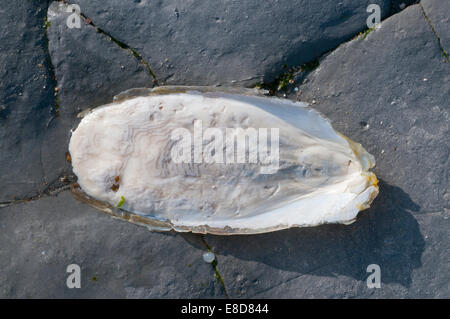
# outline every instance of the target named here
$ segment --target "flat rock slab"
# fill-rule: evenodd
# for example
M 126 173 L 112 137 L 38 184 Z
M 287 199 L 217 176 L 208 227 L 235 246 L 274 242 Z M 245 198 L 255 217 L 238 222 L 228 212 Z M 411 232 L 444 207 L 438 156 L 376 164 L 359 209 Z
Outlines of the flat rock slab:
M 0 179 L 1 183 L 0 194 L 0 202 L 36 195 L 46 187 L 47 179 L 42 167 L 40 150 L 46 125 L 51 117 L 53 105 L 54 81 L 50 70 L 44 28 L 44 19 L 46 15 L 46 3 L 38 1 L 21 1 L 17 2 L 5 2 L 0 9 L 0 112 Z
M 345 298 L 363 297 L 450 297 L 449 285 L 450 275 L 448 267 L 449 232 L 449 188 L 447 174 L 449 163 L 448 137 L 450 88 L 450 65 L 443 54 L 438 41 L 418 4 L 384 21 L 380 28 L 343 45 L 322 59 L 318 68 L 307 76 L 301 83 L 294 83 L 289 98 L 305 101 L 331 119 L 333 126 L 354 140 L 362 143 L 378 160 L 374 171 L 381 180 L 380 193 L 369 210 L 361 212 L 356 222 L 349 226 L 332 225 L 309 229 L 296 229 L 258 236 L 225 238 L 207 235 L 206 240 L 217 254 L 220 261 L 218 268 L 224 278 L 229 294 L 236 297 L 306 298 L 315 297 Z M 381 289 L 368 289 L 366 284 L 367 268 L 371 263 L 381 266 Z
M 224 297 L 222 285 L 215 278 L 212 266 L 203 261 L 202 255 L 207 249 L 203 246 L 190 243 L 200 239 L 193 236 L 168 233 L 152 233 L 145 228 L 122 221 L 115 220 L 83 203 L 76 201 L 68 190 L 55 197 L 46 197 L 39 200 L 0 209 L 0 240 L 2 244 L 0 251 L 0 297 L 6 298 L 177 298 Z M 81 288 L 68 289 L 66 282 L 69 274 L 66 267 L 76 263 L 81 269 Z
M 288 67 L 305 63 L 317 57 L 366 28 L 368 1 L 301 0 L 241 1 L 230 0 L 211 3 L 207 1 L 128 1 L 116 0 L 105 3 L 86 0 L 71 1 L 79 5 L 82 13 L 91 19 L 93 23 L 135 49 L 148 61 L 160 82 L 167 84 L 202 85 L 231 84 L 248 85 L 263 81 L 272 81 L 284 64 Z M 382 18 L 387 16 L 391 9 L 389 0 L 374 0 L 369 3 L 380 5 Z

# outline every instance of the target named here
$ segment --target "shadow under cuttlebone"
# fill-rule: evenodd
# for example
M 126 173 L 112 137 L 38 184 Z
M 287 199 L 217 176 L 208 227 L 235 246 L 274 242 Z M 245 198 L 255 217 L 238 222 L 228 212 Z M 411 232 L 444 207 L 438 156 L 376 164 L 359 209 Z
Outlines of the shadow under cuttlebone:
M 245 270 L 245 262 L 255 262 L 263 263 L 277 269 L 303 274 L 312 273 L 317 276 L 329 276 L 344 275 L 363 281 L 367 280 L 367 266 L 371 264 L 378 264 L 382 270 L 381 282 L 386 283 L 397 283 L 409 288 L 411 281 L 412 270 L 421 266 L 421 256 L 424 250 L 425 243 L 417 222 L 411 212 L 418 212 L 421 208 L 400 188 L 380 181 L 380 193 L 373 203 L 370 209 L 360 212 L 356 222 L 350 225 L 326 225 L 309 228 L 297 228 L 258 235 L 245 235 L 221 236 L 205 235 L 205 240 L 219 256 L 230 256 L 239 260 L 239 267 Z M 193 234 L 182 234 L 183 238 L 192 245 L 205 249 L 201 236 Z

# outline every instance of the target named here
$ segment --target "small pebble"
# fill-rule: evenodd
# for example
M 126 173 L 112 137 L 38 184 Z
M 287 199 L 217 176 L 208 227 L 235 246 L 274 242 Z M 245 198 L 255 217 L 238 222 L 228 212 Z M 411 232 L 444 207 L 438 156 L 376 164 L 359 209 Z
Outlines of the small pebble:
M 405 3 L 401 3 L 399 6 L 399 7 L 402 11 L 406 6 L 406 4 Z
M 361 121 L 360 124 L 360 125 L 363 129 L 364 131 L 369 129 L 370 125 L 365 121 Z
M 207 252 L 203 254 L 203 260 L 208 263 L 212 263 L 215 259 L 215 257 L 214 253 L 210 252 Z

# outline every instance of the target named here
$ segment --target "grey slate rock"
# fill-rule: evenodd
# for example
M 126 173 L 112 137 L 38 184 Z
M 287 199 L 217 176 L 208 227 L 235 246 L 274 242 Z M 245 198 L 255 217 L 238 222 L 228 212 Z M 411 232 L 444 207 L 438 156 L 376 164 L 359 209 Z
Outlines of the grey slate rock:
M 426 15 L 429 19 L 435 31 L 439 37 L 441 45 L 448 55 L 450 52 L 450 1 L 440 0 L 422 0 L 421 3 Z
M 0 155 L 0 202 L 36 195 L 45 188 L 47 179 L 42 168 L 40 147 L 42 143 L 43 135 L 47 123 L 51 117 L 53 105 L 54 83 L 49 65 L 44 28 L 44 18 L 46 14 L 46 1 L 4 1 L 0 9 Z
M 210 2 L 211 1 L 137 1 L 133 2 L 118 0 L 103 2 L 95 2 L 88 0 L 74 0 L 81 7 L 81 11 L 97 25 L 118 39 L 136 49 L 148 61 L 161 83 L 170 84 L 197 85 L 232 84 L 241 85 L 250 85 L 263 81 L 272 81 L 279 72 L 283 64 L 290 66 L 303 64 L 317 57 L 366 28 L 367 11 L 367 1 L 302 0 L 240 1 L 231 0 Z M 382 17 L 386 17 L 390 10 L 390 0 L 374 0 L 369 3 L 380 4 Z
M 380 194 L 369 209 L 360 213 L 356 222 L 350 226 L 331 225 L 308 229 L 296 229 L 257 236 L 225 238 L 207 235 L 206 240 L 211 245 L 219 260 L 218 268 L 225 280 L 229 294 L 236 297 L 308 298 L 313 297 L 345 298 L 408 297 L 450 297 L 448 286 L 450 275 L 448 268 L 449 230 L 449 188 L 447 174 L 449 165 L 448 128 L 448 102 L 450 98 L 450 66 L 442 55 L 437 39 L 426 20 L 419 5 L 414 5 L 383 22 L 381 28 L 342 45 L 320 61 L 320 66 L 306 77 L 303 84 L 297 83 L 298 95 L 292 90 L 288 97 L 305 101 L 328 117 L 336 129 L 365 146 L 376 157 L 377 165 L 374 170 L 380 180 Z M 367 267 L 371 263 L 380 265 L 382 288 L 374 290 L 366 287 Z
M 0 240 L 2 244 L 0 251 L 0 297 L 7 298 L 176 298 L 223 297 L 223 288 L 215 278 L 212 266 L 203 261 L 202 254 L 206 251 L 205 247 L 196 248 L 180 234 L 149 232 L 146 228 L 115 219 L 83 203 L 76 201 L 68 190 L 55 197 L 46 197 L 36 201 L 0 208 Z M 66 285 L 68 274 L 66 270 L 69 264 L 78 264 L 81 269 L 81 288 L 69 289 Z

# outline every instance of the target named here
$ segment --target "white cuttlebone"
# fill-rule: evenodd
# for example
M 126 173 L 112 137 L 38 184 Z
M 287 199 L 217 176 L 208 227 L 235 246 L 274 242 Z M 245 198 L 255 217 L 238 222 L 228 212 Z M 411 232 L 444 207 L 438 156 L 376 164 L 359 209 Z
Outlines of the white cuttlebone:
M 73 133 L 69 146 L 74 172 L 82 189 L 91 197 L 107 202 L 114 206 L 124 197 L 123 209 L 150 218 L 169 221 L 176 227 L 194 228 L 200 226 L 219 228 L 246 229 L 245 233 L 287 228 L 294 226 L 311 226 L 326 223 L 347 223 L 354 220 L 359 210 L 366 207 L 379 191 L 368 169 L 374 165 L 374 158 L 361 148 L 355 154 L 355 145 L 334 130 L 329 122 L 318 113 L 304 104 L 273 98 L 237 95 L 220 92 L 201 93 L 192 92 L 140 97 L 133 98 L 95 109 L 87 114 Z M 245 119 L 249 127 L 278 127 L 280 131 L 280 160 L 304 162 L 314 160 L 327 165 L 326 169 L 338 173 L 334 176 L 322 176 L 306 179 L 282 179 L 273 193 L 264 198 L 265 177 L 258 174 L 259 165 L 235 166 L 234 171 L 228 166 L 197 165 L 199 175 L 187 176 L 179 165 L 169 166 L 168 172 L 160 169 L 162 148 L 168 143 L 171 130 L 178 127 L 189 127 L 195 118 L 209 124 L 213 118 L 217 127 L 239 127 L 241 119 Z M 110 189 L 115 176 L 120 176 L 120 188 L 116 193 Z M 347 161 L 351 162 L 343 175 L 339 173 Z M 246 178 L 244 173 L 253 174 L 254 179 Z M 240 207 L 242 202 L 249 207 Z M 300 187 L 297 195 L 295 187 Z

